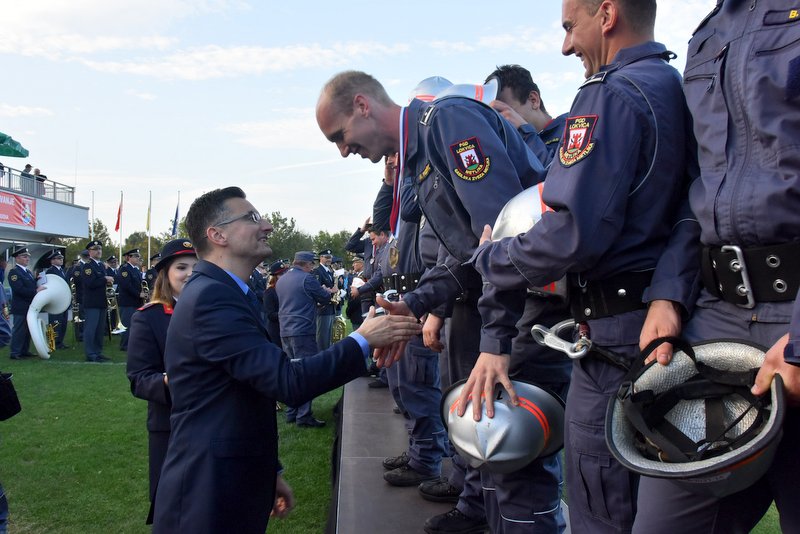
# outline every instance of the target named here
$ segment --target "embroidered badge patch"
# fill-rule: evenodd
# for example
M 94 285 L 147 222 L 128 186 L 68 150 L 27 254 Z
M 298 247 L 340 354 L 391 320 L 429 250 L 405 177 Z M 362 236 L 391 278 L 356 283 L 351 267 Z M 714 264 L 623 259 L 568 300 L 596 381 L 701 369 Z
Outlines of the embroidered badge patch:
M 592 138 L 592 134 L 598 118 L 596 115 L 569 117 L 566 122 L 565 128 L 564 139 L 559 150 L 559 158 L 562 165 L 566 167 L 572 166 L 584 158 L 593 150 L 595 143 Z
M 10 277 L 10 281 L 14 282 L 18 280 L 18 276 L 17 275 L 13 275 Z
M 464 181 L 477 181 L 483 179 L 488 173 L 490 169 L 490 158 L 483 155 L 480 145 L 476 137 L 475 136 L 450 146 L 457 165 L 453 172 Z
M 90 268 L 86 268 L 88 269 L 84 269 L 86 270 L 84 271 L 86 275 L 91 275 L 92 273 L 92 269 Z
M 128 273 L 124 271 L 122 273 L 122 277 L 127 277 L 128 275 Z

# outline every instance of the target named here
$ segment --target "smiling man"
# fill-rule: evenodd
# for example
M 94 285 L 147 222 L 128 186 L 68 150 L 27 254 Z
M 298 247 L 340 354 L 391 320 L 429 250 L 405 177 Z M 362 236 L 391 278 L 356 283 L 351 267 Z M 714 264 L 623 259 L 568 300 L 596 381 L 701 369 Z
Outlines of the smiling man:
M 182 292 L 168 330 L 165 361 L 172 400 L 172 433 L 156 496 L 153 533 L 264 533 L 271 511 L 282 517 L 294 505 L 291 490 L 278 474 L 279 470 L 275 402 L 297 405 L 366 373 L 365 359 L 371 347 L 380 347 L 407 339 L 421 330 L 413 319 L 402 317 L 368 318 L 356 332 L 317 355 L 293 361 L 269 340 L 257 299 L 246 283 L 255 266 L 271 253 L 267 240 L 273 226 L 263 219 L 237 186 L 208 192 L 194 201 L 186 217 L 186 227 L 200 259 Z

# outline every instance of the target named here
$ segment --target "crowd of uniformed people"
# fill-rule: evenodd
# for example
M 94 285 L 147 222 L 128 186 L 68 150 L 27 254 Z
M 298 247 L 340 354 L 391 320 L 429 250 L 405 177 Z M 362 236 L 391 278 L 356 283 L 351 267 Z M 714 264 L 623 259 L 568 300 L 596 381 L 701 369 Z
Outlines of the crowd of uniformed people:
M 800 532 L 800 507 L 793 486 L 800 464 L 790 458 L 798 442 L 800 310 L 795 300 L 800 279 L 800 234 L 797 141 L 800 131 L 800 14 L 775 0 L 721 0 L 693 33 L 683 78 L 669 63 L 675 55 L 654 39 L 655 0 L 563 0 L 564 53 L 581 59 L 586 76 L 568 112 L 551 112 L 528 69 L 506 64 L 487 74 L 482 97 L 439 77 L 423 79 L 404 107 L 393 102 L 377 79 L 357 70 L 338 73 L 323 87 L 316 111 L 319 128 L 344 157 L 354 154 L 383 164 L 383 179 L 370 216 L 352 235 L 345 249 L 353 255 L 345 262 L 330 251 L 297 251 L 292 259 L 263 260 L 245 283 L 271 340 L 296 361 L 328 349 L 343 313 L 357 329 L 373 305 L 392 315 L 410 315 L 423 322 L 421 335 L 375 355 L 397 363 L 383 369 L 370 387 L 388 387 L 408 430 L 408 447 L 383 461 L 385 481 L 394 486 L 416 486 L 422 499 L 454 503 L 451 511 L 420 522 L 426 533 L 544 533 L 565 531 L 567 519 L 561 498 L 565 484 L 571 532 L 748 532 L 775 501 L 784 532 Z M 675 345 L 720 339 L 757 343 L 765 352 L 763 363 L 745 382 L 754 397 L 769 397 L 779 374 L 788 403 L 772 459 L 747 486 L 711 494 L 678 486 L 657 473 L 637 472 L 609 450 L 605 409 L 640 361 L 669 368 Z M 77 264 L 64 271 L 63 252 L 54 249 L 47 272 L 65 277 L 75 289 L 77 328 L 89 361 L 103 362 L 103 336 L 120 321 L 133 394 L 149 401 L 151 500 L 155 495 L 169 437 L 170 392 L 164 361 L 165 334 L 177 299 L 198 258 L 190 240 L 168 242 L 153 268 L 143 273 L 139 250 L 126 251 L 119 269 L 113 256 L 102 262 L 102 242 L 90 241 Z M 564 453 L 549 454 L 509 473 L 478 467 L 453 449 L 440 415 L 442 392 L 460 383 L 457 415 L 477 419 L 495 416 L 496 384 L 502 385 L 514 405 L 519 403 L 513 381 L 533 382 L 564 399 Z M 25 308 L 37 291 L 26 248 L 18 248 L 8 275 L 14 296 L 11 358 L 29 357 Z M 493 235 L 491 227 L 506 204 L 529 188 L 538 188 L 540 203 L 530 207 L 535 225 L 513 235 Z M 592 347 L 581 359 L 534 342 L 533 324 L 551 326 L 571 320 L 573 339 Z M 322 427 L 309 402 L 285 410 L 286 421 L 301 427 Z M 64 348 L 67 315 L 50 317 L 57 325 L 56 348 Z M 754 459 L 744 460 L 715 474 L 715 483 Z M 115 289 L 117 318 L 108 315 L 108 287 Z M 452 457 L 450 473 L 441 472 L 445 457 Z

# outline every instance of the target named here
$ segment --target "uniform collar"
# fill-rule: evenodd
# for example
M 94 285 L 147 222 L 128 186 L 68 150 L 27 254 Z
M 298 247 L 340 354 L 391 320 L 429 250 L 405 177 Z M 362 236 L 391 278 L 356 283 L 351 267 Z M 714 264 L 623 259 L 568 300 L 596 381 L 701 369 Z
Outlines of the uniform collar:
M 409 104 L 406 110 L 406 126 L 408 130 L 407 143 L 405 150 L 404 160 L 406 165 L 414 160 L 419 149 L 418 136 L 420 121 L 425 110 L 430 104 L 414 98 Z M 406 173 L 407 175 L 410 167 L 406 167 Z
M 602 66 L 599 70 L 604 71 L 610 71 L 617 70 L 627 65 L 646 58 L 657 56 L 663 56 L 666 60 L 666 54 L 671 54 L 663 44 L 653 41 L 648 41 L 641 44 L 619 50 L 610 64 Z

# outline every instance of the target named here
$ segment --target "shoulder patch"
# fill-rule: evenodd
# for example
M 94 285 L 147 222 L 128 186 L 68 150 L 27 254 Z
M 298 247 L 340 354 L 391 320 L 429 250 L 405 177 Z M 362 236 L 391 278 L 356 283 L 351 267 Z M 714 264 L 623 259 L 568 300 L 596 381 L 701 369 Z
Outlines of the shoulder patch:
M 14 274 L 10 276 L 10 281 L 14 282 L 18 280 L 18 275 Z
M 596 143 L 592 138 L 592 134 L 598 118 L 597 114 L 582 116 L 569 117 L 566 121 L 562 145 L 559 150 L 559 159 L 561 164 L 566 167 L 570 167 L 588 156 L 593 149 Z
M 84 272 L 86 276 L 87 275 L 91 275 L 92 273 L 92 269 L 90 268 L 86 268 Z
M 126 271 L 124 271 L 121 273 L 122 277 L 126 277 L 128 276 L 128 272 Z
M 601 71 L 586 79 L 583 83 L 579 88 L 580 89 L 588 85 L 599 83 L 603 83 L 609 71 Z
M 489 157 L 485 157 L 482 151 L 477 137 L 472 137 L 451 145 L 451 151 L 456 161 L 456 167 L 453 172 L 463 180 L 472 182 L 481 180 L 489 173 L 491 162 Z
M 420 120 L 420 124 L 421 124 L 427 127 L 429 122 L 435 108 L 435 104 L 430 104 L 426 110 L 425 110 L 421 119 Z
M 427 162 L 423 170 L 420 174 L 418 178 L 418 182 L 420 183 L 424 181 L 429 175 L 432 169 L 432 168 L 429 162 Z

